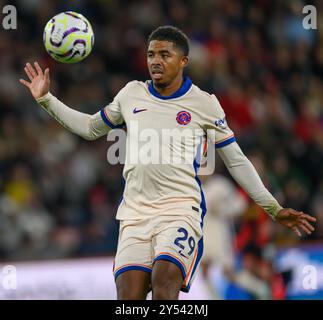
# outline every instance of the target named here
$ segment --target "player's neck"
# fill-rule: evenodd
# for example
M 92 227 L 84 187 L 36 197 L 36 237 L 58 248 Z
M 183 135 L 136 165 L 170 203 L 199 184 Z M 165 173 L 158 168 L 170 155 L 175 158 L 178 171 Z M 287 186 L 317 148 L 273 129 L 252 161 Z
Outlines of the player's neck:
M 181 74 L 181 76 L 176 78 L 167 86 L 163 88 L 159 88 L 155 86 L 154 87 L 155 89 L 160 95 L 165 96 L 169 96 L 171 95 L 180 89 L 183 83 L 183 77 Z

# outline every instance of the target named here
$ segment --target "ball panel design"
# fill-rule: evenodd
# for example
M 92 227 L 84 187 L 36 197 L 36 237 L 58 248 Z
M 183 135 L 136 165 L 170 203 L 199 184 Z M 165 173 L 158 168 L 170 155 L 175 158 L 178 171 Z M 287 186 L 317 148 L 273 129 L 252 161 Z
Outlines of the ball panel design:
M 68 11 L 59 14 L 50 19 L 46 25 L 44 31 L 43 39 L 46 50 L 50 55 L 51 57 L 60 62 L 67 63 L 75 63 L 81 61 L 89 55 L 92 49 L 94 42 L 94 37 L 93 30 L 89 21 L 82 15 L 72 11 Z

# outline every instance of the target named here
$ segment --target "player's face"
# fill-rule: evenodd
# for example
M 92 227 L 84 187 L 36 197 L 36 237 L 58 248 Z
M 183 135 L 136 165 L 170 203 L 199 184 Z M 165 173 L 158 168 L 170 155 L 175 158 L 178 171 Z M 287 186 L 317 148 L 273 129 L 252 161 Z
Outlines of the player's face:
M 155 87 L 160 88 L 164 88 L 170 85 L 175 79 L 181 81 L 183 68 L 187 65 L 188 57 L 183 55 L 180 49 L 176 48 L 173 42 L 165 41 L 154 40 L 149 43 L 147 54 L 147 63 L 150 75 L 152 80 Z

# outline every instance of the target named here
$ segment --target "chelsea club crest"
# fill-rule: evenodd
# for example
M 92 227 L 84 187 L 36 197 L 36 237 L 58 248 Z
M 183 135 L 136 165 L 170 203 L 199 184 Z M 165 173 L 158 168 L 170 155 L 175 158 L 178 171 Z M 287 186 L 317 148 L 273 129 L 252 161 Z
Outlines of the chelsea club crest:
M 191 116 L 189 112 L 185 111 L 181 111 L 177 113 L 176 119 L 178 123 L 178 124 L 183 125 L 187 125 L 191 120 Z

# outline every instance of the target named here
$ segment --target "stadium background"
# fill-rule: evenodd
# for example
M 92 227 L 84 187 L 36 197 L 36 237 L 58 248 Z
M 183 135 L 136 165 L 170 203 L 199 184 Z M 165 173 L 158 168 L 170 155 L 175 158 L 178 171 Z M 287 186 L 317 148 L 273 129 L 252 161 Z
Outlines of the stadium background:
M 270 262 L 273 274 L 284 275 L 286 294 L 275 296 L 275 277 L 255 275 L 273 290 L 272 298 L 323 298 L 323 280 L 320 271 L 323 267 L 323 42 L 322 1 L 274 0 L 235 1 L 231 0 L 206 1 L 154 0 L 131 1 L 104 0 L 84 1 L 21 0 L 8 2 L 0 0 L 0 7 L 10 3 L 17 8 L 17 30 L 0 30 L 0 267 L 10 264 L 17 265 L 25 261 L 31 262 L 37 275 L 38 262 L 87 257 L 113 257 L 117 245 L 118 225 L 114 218 L 122 190 L 121 175 L 123 166 L 107 164 L 106 155 L 108 143 L 104 137 L 94 142 L 87 142 L 65 130 L 37 106 L 26 89 L 19 84 L 25 61 L 39 61 L 42 66 L 50 66 L 52 92 L 67 104 L 87 113 L 94 113 L 110 101 L 126 82 L 135 79 L 144 80 L 149 77 L 146 68 L 146 38 L 155 27 L 166 24 L 176 25 L 188 34 L 191 42 L 191 60 L 187 72 L 196 84 L 206 91 L 217 95 L 227 115 L 227 119 L 245 153 L 252 159 L 267 186 L 282 204 L 314 215 L 318 220 L 315 233 L 309 237 L 298 238 L 290 231 L 272 223 L 262 210 L 251 202 L 248 207 L 235 222 L 236 254 L 238 261 L 246 251 L 257 256 L 257 263 Z M 42 32 L 46 23 L 54 14 L 71 9 L 83 14 L 91 21 L 95 35 L 95 43 L 92 53 L 83 62 L 73 65 L 58 64 L 46 54 L 42 41 Z M 304 30 L 302 9 L 305 4 L 314 4 L 318 12 L 317 30 Z M 317 289 L 305 290 L 302 284 L 304 274 L 300 267 L 307 264 L 314 265 L 317 271 Z M 229 299 L 254 299 L 251 295 L 231 292 L 223 296 Z M 222 165 L 218 163 L 217 172 L 229 177 Z M 205 291 L 194 297 L 207 298 Z M 106 270 L 106 277 L 112 277 L 111 270 Z M 1 288 L 2 297 L 7 296 Z

